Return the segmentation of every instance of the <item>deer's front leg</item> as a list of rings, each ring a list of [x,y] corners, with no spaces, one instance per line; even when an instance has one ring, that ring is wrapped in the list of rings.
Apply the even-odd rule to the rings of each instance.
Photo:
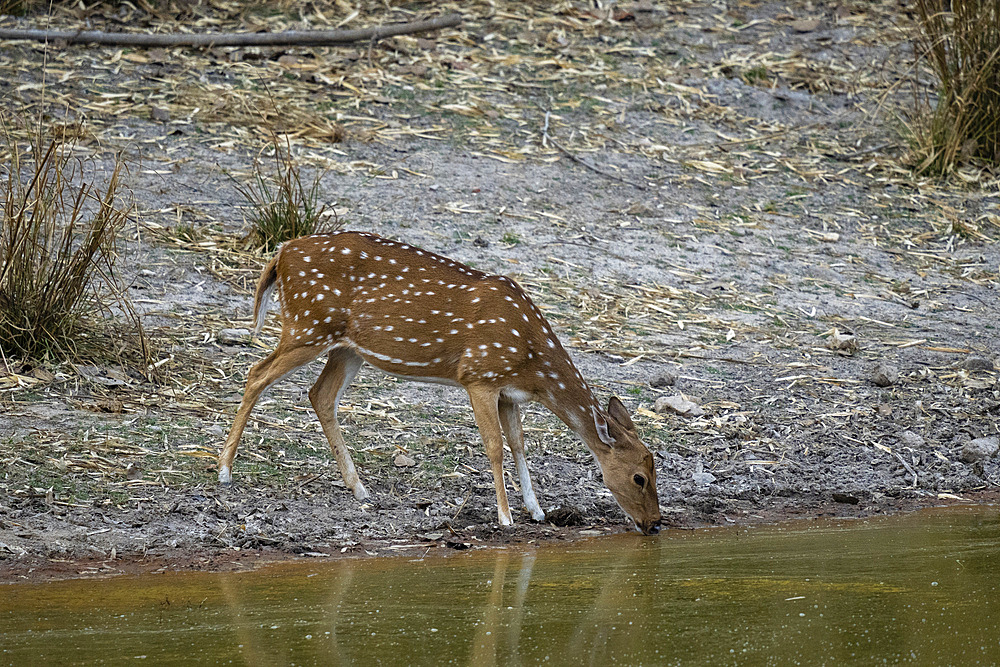
[[[545,518],[545,513],[540,507],[532,487],[525,455],[521,417],[518,405],[512,401],[501,397],[499,401],[499,416],[502,428],[515,462],[525,506],[534,520],[542,522]]]
[[[513,525],[505,488],[503,474],[503,440],[498,405],[498,393],[488,388],[467,387],[478,427],[485,446],[487,456],[490,462],[494,480],[497,498],[498,518],[500,525],[509,526]]]

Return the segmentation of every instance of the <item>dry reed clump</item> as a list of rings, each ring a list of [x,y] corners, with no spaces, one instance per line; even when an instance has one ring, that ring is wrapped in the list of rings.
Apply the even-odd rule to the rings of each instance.
[[[912,127],[917,173],[947,174],[963,162],[974,159],[1000,164],[1000,0],[952,0],[949,4],[937,0],[917,0],[919,33],[917,37],[918,57],[925,59],[935,73],[939,84],[936,103],[932,110],[930,102],[923,100],[919,106],[926,111],[926,120]]]
[[[290,143],[283,146],[276,135],[272,135],[271,147],[273,151],[274,171],[267,175],[260,159],[255,159],[251,175],[248,181],[242,182],[234,178],[236,190],[243,196],[249,206],[247,216],[251,227],[249,238],[253,246],[269,252],[285,241],[301,236],[331,230],[337,225],[324,222],[325,205],[319,200],[322,171],[317,172],[316,176],[308,185],[303,182],[300,166],[292,154]]]
[[[22,124],[17,127],[0,116],[0,150],[6,154],[0,162],[0,192],[3,208],[0,223],[0,351],[3,355],[36,359],[103,358],[148,362],[150,348],[141,323],[118,278],[115,267],[122,249],[122,235],[134,206],[131,195],[122,182],[125,166],[120,156],[115,159],[111,173],[103,184],[91,179],[87,162],[73,155],[73,143]],[[17,138],[27,136],[27,147]]]

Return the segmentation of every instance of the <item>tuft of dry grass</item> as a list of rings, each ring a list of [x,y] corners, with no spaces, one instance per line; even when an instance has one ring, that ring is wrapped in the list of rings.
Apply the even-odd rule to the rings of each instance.
[[[318,171],[310,183],[304,183],[299,163],[292,154],[290,143],[286,142],[284,146],[276,135],[272,134],[271,148],[273,152],[274,170],[267,174],[260,158],[255,159],[250,180],[241,182],[234,178],[236,188],[249,205],[248,220],[251,226],[250,239],[252,245],[265,251],[272,251],[283,242],[301,236],[334,229],[337,223],[329,224],[324,220],[325,206],[320,200],[320,182],[324,172]]]
[[[91,181],[84,161],[73,156],[73,145],[55,136],[45,137],[40,129],[23,128],[29,138],[27,149],[18,143],[16,129],[0,116],[0,149],[7,154],[0,167],[0,196],[3,208],[0,220],[0,348],[4,354],[32,358],[105,358],[110,354],[120,358],[138,351],[141,362],[149,361],[149,345],[139,319],[117,277],[116,266],[121,250],[121,238],[134,206],[131,195],[122,182],[125,165],[119,155],[105,183]],[[109,346],[108,335],[117,339]]]
[[[954,0],[944,3],[939,0],[917,0],[919,33],[917,37],[918,57],[925,59],[936,75],[939,84],[936,105],[925,104],[925,120],[912,127],[917,173],[946,174],[963,162],[974,158],[1000,164],[1000,0]]]

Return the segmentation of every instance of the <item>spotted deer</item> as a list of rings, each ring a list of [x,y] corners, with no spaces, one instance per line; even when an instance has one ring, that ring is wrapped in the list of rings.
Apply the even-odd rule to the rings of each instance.
[[[362,231],[309,235],[285,243],[264,269],[256,286],[254,316],[259,333],[276,288],[283,326],[277,348],[250,370],[241,405],[218,461],[219,481],[230,484],[232,462],[251,411],[264,389],[326,352],[328,361],[308,394],[347,486],[359,501],[368,497],[348,451],[337,418],[340,400],[364,361],[402,379],[462,386],[468,393],[493,474],[500,525],[513,525],[503,478],[504,436],[515,461],[525,507],[536,521],[546,518],[532,488],[525,454],[519,405],[530,400],[540,402],[577,434],[594,455],[614,498],[644,534],[656,533],[661,520],[652,455],[640,439],[624,405],[614,396],[604,411],[538,308],[514,281],[504,276],[490,275],[431,252]]]

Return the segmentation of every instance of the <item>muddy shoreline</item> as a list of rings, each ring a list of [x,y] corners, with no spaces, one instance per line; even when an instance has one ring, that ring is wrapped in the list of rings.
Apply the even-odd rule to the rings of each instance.
[[[771,499],[756,506],[735,508],[733,512],[719,515],[679,511],[671,515],[661,535],[644,538],[624,525],[586,524],[571,527],[540,523],[519,524],[509,530],[482,526],[452,534],[426,534],[410,540],[369,539],[347,547],[329,546],[318,551],[306,551],[288,544],[261,548],[184,547],[171,550],[151,550],[144,554],[124,553],[106,557],[49,558],[34,554],[15,559],[0,560],[0,584],[37,583],[70,579],[96,579],[117,576],[193,571],[208,572],[235,572],[250,571],[278,563],[305,562],[321,563],[347,558],[375,558],[396,557],[417,558],[452,555],[471,550],[507,548],[528,549],[627,532],[633,533],[637,539],[670,539],[672,531],[703,530],[718,527],[758,527],[792,521],[798,525],[816,519],[856,520],[950,506],[995,505],[1000,501],[1000,491],[975,491],[952,497],[908,496],[853,503],[853,497],[843,495],[839,502],[823,497]]]

